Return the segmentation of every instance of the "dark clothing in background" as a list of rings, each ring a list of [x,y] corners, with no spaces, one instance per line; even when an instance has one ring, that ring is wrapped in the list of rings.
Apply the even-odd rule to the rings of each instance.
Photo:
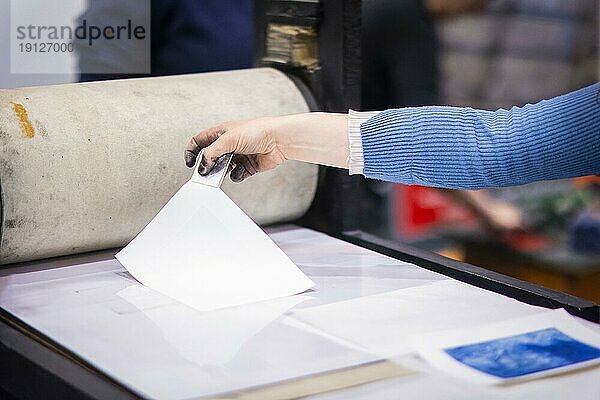
[[[363,25],[362,39],[363,43],[362,52],[362,106],[363,110],[382,110],[394,107],[429,105],[437,103],[438,87],[437,43],[433,21],[421,0],[364,0],[362,17]]]
[[[250,68],[253,63],[253,39],[254,31],[253,0],[151,0],[151,76]],[[132,53],[127,49],[128,41],[112,41],[100,46],[76,46],[79,54],[80,81],[133,77],[138,75],[110,74],[87,74],[95,64],[116,66],[115,70],[120,70],[119,66],[127,66]],[[140,8],[135,1],[112,0],[90,1],[88,8],[80,18],[98,25],[115,24],[115,16],[138,15],[147,11]]]
[[[362,110],[383,110],[391,108],[437,104],[438,99],[438,75],[436,34],[433,19],[421,0],[363,0],[362,23]],[[385,237],[394,236],[391,212],[392,193],[393,185],[379,181],[365,180],[361,190],[359,227],[364,230]]]
[[[152,73],[156,75],[227,70],[251,67],[253,62],[253,39],[254,31],[253,0],[152,0]]]

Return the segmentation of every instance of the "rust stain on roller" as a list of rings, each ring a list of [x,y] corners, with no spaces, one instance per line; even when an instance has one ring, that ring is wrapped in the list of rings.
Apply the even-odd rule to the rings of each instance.
[[[14,112],[17,117],[20,121],[21,129],[25,137],[30,139],[34,138],[35,134],[35,130],[29,118],[28,113],[24,106],[19,103],[12,102]]]

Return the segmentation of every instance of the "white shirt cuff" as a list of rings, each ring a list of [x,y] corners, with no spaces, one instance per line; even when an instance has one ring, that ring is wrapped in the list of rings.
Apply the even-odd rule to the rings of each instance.
[[[361,124],[381,112],[380,111],[364,112],[360,112],[349,109],[348,118],[349,155],[347,162],[350,175],[363,174],[364,168],[364,163],[362,141],[360,128]]]

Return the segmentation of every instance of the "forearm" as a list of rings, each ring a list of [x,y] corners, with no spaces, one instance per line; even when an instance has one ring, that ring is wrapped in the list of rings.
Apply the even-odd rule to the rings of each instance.
[[[274,118],[272,131],[281,150],[287,159],[295,160],[343,168],[347,168],[347,161],[349,154],[349,145],[347,129],[348,119],[346,114],[307,113]]]
[[[363,173],[368,177],[392,182],[458,189],[472,189],[516,185],[537,181],[596,174],[600,174],[600,105],[597,99],[600,83],[551,100],[507,111],[502,109],[495,112],[453,107],[423,107],[389,110],[372,115],[367,113],[349,114],[310,113],[242,121],[232,121],[205,130],[191,138],[184,152],[186,166],[194,167],[198,154],[203,154],[197,170],[202,174],[207,173],[222,154],[233,153],[237,155],[235,162],[240,179],[271,169],[290,159],[350,169],[350,173]]]
[[[430,107],[408,108],[382,112],[361,125],[364,162],[364,173],[367,177],[402,183],[461,189],[476,189],[491,187],[518,185],[540,180],[556,179],[600,173],[600,109],[596,101],[600,84],[596,85],[547,101],[507,111],[502,109],[495,112],[453,107]]]

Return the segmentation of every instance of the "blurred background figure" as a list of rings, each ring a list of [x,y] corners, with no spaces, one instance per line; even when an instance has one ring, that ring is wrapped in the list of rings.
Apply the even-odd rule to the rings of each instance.
[[[491,109],[503,108],[535,102],[586,86],[598,80],[598,2],[594,0],[555,1],[529,0],[489,0],[483,13],[446,20],[439,24],[442,103],[454,105]],[[524,212],[523,226],[552,233],[554,237],[567,236],[567,228],[575,217],[593,204],[597,193],[589,186],[576,185],[573,181],[563,181],[550,184],[543,183],[514,188],[490,191],[490,198],[504,200],[519,206]],[[580,252],[586,252],[581,245],[570,246]]]
[[[248,68],[253,65],[254,9],[254,0],[151,0],[151,76],[204,72]],[[144,2],[113,0],[90,1],[87,9],[79,18],[100,26],[114,22],[114,16],[126,14],[135,15],[143,11]],[[77,46],[80,71],[92,71],[96,65],[109,64],[113,66],[126,65],[129,57],[128,48],[115,46],[116,41],[106,42],[101,48],[86,46]],[[132,75],[112,74],[111,75],[81,73],[80,80],[85,81],[132,77]],[[127,45],[127,41],[118,41],[119,46]]]
[[[482,11],[485,5],[484,0],[460,0],[451,2],[435,0],[363,0],[363,44],[363,55],[362,106],[364,110],[381,110],[392,108],[441,104],[443,99],[440,95],[439,48],[436,32],[436,20]],[[366,197],[361,212],[365,229],[380,235],[395,237],[397,233],[394,218],[402,204],[398,197],[424,194],[436,197],[435,189],[415,188],[368,180],[365,184]],[[444,190],[442,193],[477,216],[484,228],[494,231],[508,231],[520,229],[523,221],[519,209],[506,202],[494,199],[484,191],[473,192]],[[441,196],[437,197],[442,203],[446,202]]]
[[[451,2],[439,0],[405,1],[365,0],[363,12],[363,104],[367,110],[414,105],[441,104],[489,109],[508,108],[535,102],[577,89],[598,81],[598,2],[594,0],[470,0]],[[594,300],[600,301],[600,202],[597,178],[585,178],[486,191],[439,191],[434,189],[368,182],[370,201],[365,202],[363,228],[379,235],[400,240],[459,259]]]
[[[433,18],[422,0],[364,0],[362,6],[362,109],[366,111],[374,111],[397,107],[431,105],[436,103],[439,99],[438,47]],[[394,208],[393,194],[395,185],[368,179],[364,183],[364,196],[360,205],[360,224],[363,230],[385,237],[395,237],[392,215]]]

